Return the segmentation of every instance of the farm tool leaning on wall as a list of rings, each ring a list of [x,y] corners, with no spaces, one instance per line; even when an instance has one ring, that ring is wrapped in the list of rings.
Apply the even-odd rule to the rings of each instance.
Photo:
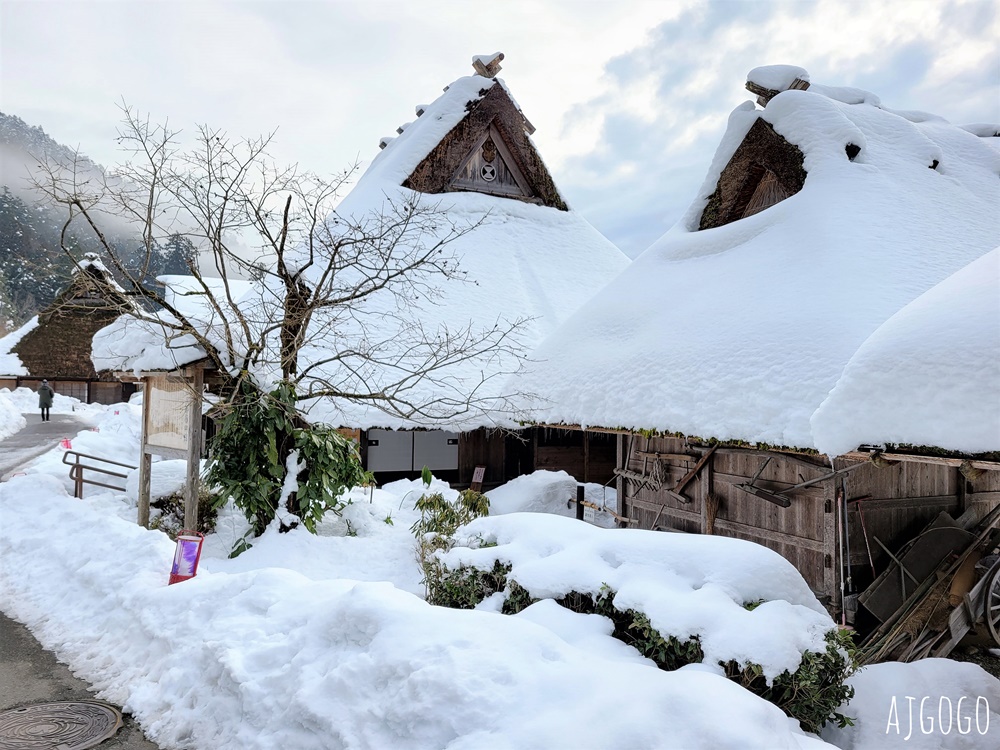
[[[980,619],[995,642],[1000,647],[1000,531],[996,527],[1000,519],[1000,506],[996,506],[980,521],[967,529],[943,514],[898,553],[892,556],[892,563],[860,598],[871,611],[882,609],[882,624],[860,644],[858,656],[862,664],[891,660],[908,662],[923,658],[947,656]],[[920,577],[908,569],[908,561],[926,559],[919,546],[929,547],[931,540],[940,541],[946,538],[951,548],[945,550],[943,558]],[[894,610],[885,610],[885,604],[897,593],[902,601]],[[898,590],[887,592],[888,584],[897,580],[900,584]]]

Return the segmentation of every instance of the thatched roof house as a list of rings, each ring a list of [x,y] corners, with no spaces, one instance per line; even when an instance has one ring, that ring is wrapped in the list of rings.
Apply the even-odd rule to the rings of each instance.
[[[0,382],[5,387],[25,386],[35,388],[42,379],[48,379],[58,393],[77,398],[85,402],[116,403],[128,395],[110,370],[97,371],[91,359],[91,343],[95,333],[116,319],[131,304],[96,254],[88,253],[78,264],[69,283],[53,302],[23,326],[0,339]]]
[[[455,227],[476,226],[447,245],[446,252],[455,256],[466,281],[433,279],[425,293],[411,295],[402,314],[425,332],[470,330],[474,334],[522,320],[516,335],[525,352],[536,345],[590,296],[628,264],[628,258],[567,205],[529,137],[534,130],[497,74],[502,55],[475,58],[476,74],[453,81],[433,103],[416,107],[416,120],[398,128],[398,136],[380,139],[381,150],[327,223],[336,234],[338,223],[357,226],[389,216],[412,200],[435,208],[440,221],[421,240],[432,243]],[[506,452],[503,437],[489,438],[482,427],[517,427],[515,407],[504,397],[504,375],[520,368],[521,356],[498,352],[487,361],[481,357],[453,365],[408,386],[407,397],[415,403],[458,402],[474,392],[479,403],[494,402],[497,407],[437,417],[432,414],[408,419],[373,405],[321,398],[308,405],[311,420],[359,430],[382,430],[363,439],[371,468],[408,473],[426,464],[437,471],[454,471],[450,478],[468,482],[475,465],[488,465],[487,483],[534,468],[535,460]],[[374,295],[333,326],[317,318],[316,333],[301,352],[302,370],[311,362],[329,359],[329,352],[375,352],[385,366],[361,357],[323,366],[316,373],[348,393],[378,392],[386,381],[413,367],[416,372],[427,349],[409,339],[418,329],[402,324],[397,297]],[[103,337],[110,345],[95,356],[114,369],[147,369],[161,358],[179,366],[203,356],[195,347],[185,351],[178,340],[167,353],[155,330],[127,333],[125,320]],[[263,319],[274,296],[262,284],[241,298],[239,305],[259,308]],[[415,428],[436,428],[450,431],[396,432]],[[341,272],[346,279],[357,270],[348,268]]]
[[[712,438],[825,450],[824,435],[809,423],[862,343],[903,306],[999,245],[1000,155],[989,141],[932,115],[891,111],[866,92],[813,85],[807,90],[784,90],[760,110],[749,102],[736,109],[697,199],[677,224],[535,351],[543,362],[523,384],[553,400],[551,408],[539,411],[545,421],[669,431]],[[766,210],[746,213],[746,195],[769,174],[778,185]],[[655,305],[656,314],[640,314],[634,300]],[[794,169],[794,153],[801,153],[802,181]],[[879,434],[859,435],[859,442],[879,442]]]
[[[538,422],[610,429],[619,432],[619,510],[643,526],[731,534],[773,546],[795,562],[814,588],[832,599],[840,577],[837,552],[854,564],[871,562],[863,548],[838,549],[836,511],[846,517],[855,544],[867,532],[887,543],[904,541],[943,510],[954,515],[1000,502],[1000,470],[988,455],[963,465],[969,455],[1000,451],[1000,336],[996,289],[999,238],[1000,162],[995,128],[959,128],[931,114],[890,110],[869,92],[815,85],[801,69],[771,67],[751,72],[750,90],[763,94],[764,109],[747,102],[735,110],[700,192],[682,220],[547,339],[532,355],[536,363],[518,386],[546,397],[534,413]],[[882,470],[850,453],[863,444],[898,446]],[[900,444],[934,446],[936,457],[901,455]],[[866,532],[859,527],[860,508],[851,499],[865,498]],[[868,536],[875,565],[885,553]]]

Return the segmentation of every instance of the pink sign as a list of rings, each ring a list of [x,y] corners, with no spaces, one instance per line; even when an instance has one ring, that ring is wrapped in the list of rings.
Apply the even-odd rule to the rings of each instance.
[[[183,532],[177,537],[174,557],[168,585],[192,578],[196,575],[203,541],[203,535],[197,532]]]

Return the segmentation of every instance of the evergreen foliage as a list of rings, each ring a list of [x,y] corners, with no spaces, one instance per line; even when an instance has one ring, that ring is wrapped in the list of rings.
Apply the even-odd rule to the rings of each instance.
[[[759,664],[730,662],[720,664],[728,678],[780,708],[788,715],[798,720],[803,730],[817,733],[830,721],[841,727],[852,724],[852,720],[837,709],[853,696],[854,691],[845,681],[857,668],[854,645],[849,632],[832,629],[826,636],[826,649],[822,652],[805,651],[795,672],[785,671],[768,683]],[[619,610],[614,604],[614,591],[603,584],[597,596],[585,593],[573,592],[558,600],[559,604],[575,612],[607,616],[614,625],[613,636],[634,648],[662,669],[672,671],[688,664],[704,662],[704,655],[698,635],[681,638],[658,631],[645,613],[634,609]],[[510,576],[512,567],[496,559],[491,569],[480,569],[464,565],[451,570],[432,555],[424,567],[429,603],[469,610],[493,594],[504,594],[503,614],[516,614],[537,601],[528,591]],[[436,549],[446,549],[453,545],[453,540],[438,539]],[[762,602],[751,602],[746,607],[752,610]]]
[[[283,528],[287,530],[300,522],[312,533],[327,511],[337,512],[347,504],[345,491],[354,486],[368,483],[372,476],[362,468],[359,455],[353,443],[330,427],[307,425],[296,411],[294,385],[283,381],[272,393],[263,393],[244,376],[218,422],[218,430],[211,443],[206,482],[218,491],[221,503],[231,498],[252,525],[252,536],[260,535],[280,512]],[[279,508],[288,471],[296,472],[290,484],[293,489],[285,495],[285,508]],[[234,553],[249,546],[245,539]]]
[[[470,568],[449,571],[440,562],[437,552],[451,548],[454,543],[454,533],[461,526],[476,518],[489,514],[489,499],[485,494],[469,489],[461,492],[454,502],[447,501],[441,493],[425,493],[415,502],[415,508],[421,512],[421,518],[410,528],[417,540],[419,561],[423,570],[426,598],[430,603],[456,608],[472,608],[484,598],[504,588],[509,565],[505,568],[498,562],[492,571],[485,572]],[[421,473],[425,487],[430,488],[431,474],[426,465]]]

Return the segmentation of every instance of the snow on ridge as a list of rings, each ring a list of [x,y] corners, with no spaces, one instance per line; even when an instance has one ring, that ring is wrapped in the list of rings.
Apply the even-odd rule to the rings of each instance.
[[[778,93],[762,111],[745,104],[735,110],[703,187],[686,215],[536,350],[532,371],[516,381],[522,389],[541,395],[533,418],[543,422],[661,430],[702,437],[812,448],[818,447],[809,419],[836,384],[849,360],[872,333],[906,304],[1000,244],[996,207],[1000,202],[1000,155],[984,140],[937,117],[911,118],[881,107],[872,95],[815,87]],[[721,172],[757,116],[802,150],[808,175],[802,191],[759,213],[717,228],[697,231],[698,220]],[[843,149],[848,142],[862,147],[852,162]],[[968,378],[983,380],[983,368],[966,373]]]
[[[808,72],[803,68],[791,65],[770,65],[754,68],[748,73],[747,80],[764,88],[774,91],[784,91],[797,79],[807,82],[810,80]]]
[[[374,182],[400,185],[433,149],[467,114],[467,103],[480,100],[497,81],[477,75],[461,77],[449,85],[444,93],[433,102],[425,107],[422,115],[401,133],[391,139],[383,138],[386,143],[385,147],[373,160],[352,191],[357,190],[366,184]]]

